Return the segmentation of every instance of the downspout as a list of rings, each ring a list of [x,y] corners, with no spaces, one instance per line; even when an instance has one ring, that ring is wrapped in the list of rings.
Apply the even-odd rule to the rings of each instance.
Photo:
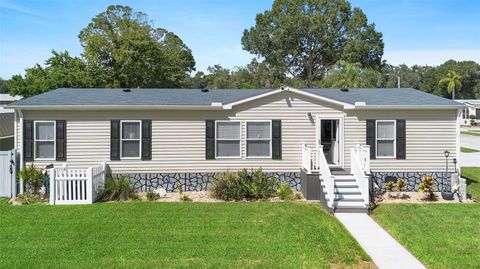
[[[458,174],[461,175],[461,167],[462,165],[460,155],[460,148],[461,142],[460,144],[461,135],[460,126],[462,118],[462,109],[457,109],[457,113],[456,130],[456,154],[458,170]]]
[[[19,113],[18,114],[20,118],[20,122],[15,124],[19,124],[15,130],[17,132],[15,136],[15,141],[16,145],[18,145],[19,156],[20,170],[23,169],[24,165],[23,158],[23,120],[24,120],[23,116],[23,112],[19,109],[15,109],[15,111]],[[20,194],[24,192],[24,186],[23,181],[20,177],[19,188],[19,192]],[[19,131],[16,130],[19,129]]]

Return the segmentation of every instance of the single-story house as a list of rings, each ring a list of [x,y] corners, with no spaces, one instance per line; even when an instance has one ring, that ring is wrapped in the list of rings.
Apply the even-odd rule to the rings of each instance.
[[[14,148],[14,110],[12,109],[5,108],[6,105],[14,101],[22,99],[20,96],[11,96],[7,94],[0,94],[0,151],[10,150]]]
[[[335,89],[295,89],[287,87],[279,89],[218,89],[80,89],[62,88],[18,101],[8,106],[16,110],[15,144],[23,165],[33,163],[42,167],[52,164],[59,166],[66,164],[70,167],[89,167],[105,160],[113,175],[129,175],[136,189],[144,191],[159,187],[172,191],[176,183],[181,183],[186,191],[205,190],[212,180],[227,171],[261,168],[272,176],[289,182],[292,187],[303,192],[308,197],[322,200],[331,209],[367,208],[372,189],[383,189],[385,181],[401,178],[408,181],[407,190],[417,190],[422,176],[433,175],[438,191],[450,187],[445,161],[449,163],[449,173],[454,171],[453,159],[459,157],[459,123],[464,106],[456,102],[410,88]],[[446,161],[445,150],[451,153]],[[373,188],[368,182],[373,178]]]
[[[477,125],[479,125],[480,123],[480,99],[457,99],[456,101],[466,106],[462,112],[462,118],[461,123],[462,125],[471,126],[471,120],[469,119],[473,117]]]

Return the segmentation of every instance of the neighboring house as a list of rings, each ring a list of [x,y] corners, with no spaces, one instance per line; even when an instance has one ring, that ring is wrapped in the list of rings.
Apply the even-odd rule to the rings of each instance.
[[[15,109],[17,116],[16,145],[25,164],[34,163],[43,167],[49,164],[60,166],[67,163],[69,167],[88,167],[106,161],[113,175],[127,175],[131,177],[137,190],[149,190],[161,186],[172,192],[176,183],[182,183],[184,190],[205,190],[212,179],[227,171],[259,168],[275,177],[288,181],[293,188],[302,190],[308,198],[322,200],[331,209],[365,209],[370,196],[368,178],[372,174],[375,191],[382,187],[385,180],[403,178],[408,181],[407,190],[416,190],[423,175],[434,175],[438,191],[449,187],[449,180],[446,172],[444,151],[449,150],[450,173],[453,171],[452,159],[459,155],[459,119],[464,106],[456,102],[413,89],[294,89],[286,87],[278,90],[257,89],[245,90],[127,89],[59,89],[12,103],[10,107]]]
[[[462,119],[461,124],[464,125],[470,126],[471,122],[470,118],[473,116],[477,125],[480,124],[480,99],[458,99],[454,101],[456,101],[466,106],[463,110],[462,113]]]
[[[0,151],[9,150],[14,148],[14,110],[5,108],[6,105],[14,101],[22,99],[18,96],[13,97],[7,94],[0,94]]]

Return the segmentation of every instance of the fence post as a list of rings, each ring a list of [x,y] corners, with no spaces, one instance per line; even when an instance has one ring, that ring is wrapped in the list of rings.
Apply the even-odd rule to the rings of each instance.
[[[50,168],[48,171],[49,175],[49,203],[50,205],[54,205],[55,203],[55,172],[54,168]]]
[[[92,204],[93,202],[93,189],[92,191],[93,185],[93,167],[88,167],[87,170],[87,182],[86,180],[87,188],[87,203]]]

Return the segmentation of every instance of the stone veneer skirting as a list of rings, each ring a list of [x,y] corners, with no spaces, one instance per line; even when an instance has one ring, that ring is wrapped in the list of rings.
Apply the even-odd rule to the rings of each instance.
[[[113,174],[114,177],[122,175],[130,177],[134,185],[135,191],[140,192],[152,191],[158,188],[163,188],[168,192],[174,192],[177,184],[181,184],[183,191],[204,191],[208,190],[212,182],[225,173],[191,172],[185,173],[146,173],[124,174]],[[300,172],[266,172],[265,174],[270,177],[273,177],[277,179],[288,181],[293,190],[300,191]]]
[[[444,172],[372,172],[373,179],[374,191],[385,191],[385,180],[387,176],[392,177],[398,179],[404,179],[408,182],[405,188],[405,191],[418,191],[419,185],[422,181],[422,176],[432,176],[434,180],[434,191],[451,191],[451,184],[450,173]],[[445,185],[445,190],[444,187],[444,183]]]

